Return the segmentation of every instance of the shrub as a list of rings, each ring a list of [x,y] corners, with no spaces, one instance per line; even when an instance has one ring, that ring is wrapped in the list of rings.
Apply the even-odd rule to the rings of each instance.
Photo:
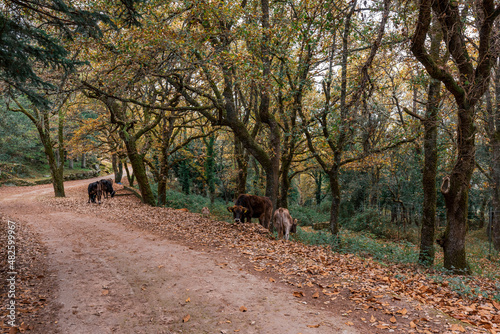
[[[349,219],[344,219],[342,222],[342,226],[346,228],[355,232],[360,232],[362,231],[369,232],[377,236],[386,236],[387,225],[388,227],[390,223],[389,218],[381,214],[378,210],[374,209],[367,209],[357,214]]]
[[[316,207],[307,207],[295,205],[291,205],[289,209],[290,213],[295,220],[296,218],[299,222],[299,225],[304,226],[312,226],[314,223],[328,221],[329,219],[329,213],[325,214],[318,211]]]

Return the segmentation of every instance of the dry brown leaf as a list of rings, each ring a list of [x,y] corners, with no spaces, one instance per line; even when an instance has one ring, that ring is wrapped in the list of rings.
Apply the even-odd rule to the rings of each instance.
[[[316,328],[320,327],[321,323],[314,325],[307,325],[307,327],[312,328]]]
[[[190,301],[190,297],[189,297],[184,301],[187,303],[191,302]]]
[[[396,312],[397,313],[402,315],[406,315],[408,312],[406,308],[403,309]]]
[[[349,321],[345,323],[346,325],[350,326],[354,326],[354,323]]]
[[[101,293],[103,294],[101,295],[108,295],[109,294],[109,290],[105,289],[104,290],[103,289]]]
[[[317,290],[312,296],[312,298],[319,298],[319,293]]]
[[[397,320],[394,316],[390,318],[390,322],[395,323],[397,322]]]
[[[458,324],[452,324],[450,328],[450,330],[455,331],[465,332],[465,331],[464,327]]]
[[[293,295],[298,298],[305,296],[305,294],[301,291],[295,291],[294,290]]]
[[[183,318],[183,323],[185,323],[189,321],[190,319],[190,315],[189,314],[187,315]]]
[[[244,306],[242,306],[238,309],[242,312],[246,312],[247,310],[248,309]]]
[[[372,322],[372,323],[377,321],[375,317],[372,315],[371,314],[370,322]]]
[[[271,282],[275,282],[275,278],[274,280],[271,276],[271,278],[269,278],[270,283]]]

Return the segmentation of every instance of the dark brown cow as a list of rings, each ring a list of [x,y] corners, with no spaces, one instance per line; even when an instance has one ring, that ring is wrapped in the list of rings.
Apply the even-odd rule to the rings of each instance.
[[[296,233],[297,219],[292,219],[292,218],[288,210],[284,208],[280,208],[274,212],[273,220],[274,226],[277,231],[278,235],[278,239],[282,239],[284,235],[285,240],[289,240],[289,233]]]
[[[101,199],[103,191],[103,185],[102,181],[95,181],[97,182],[90,183],[88,187],[88,192],[89,198],[88,203],[93,202],[91,203],[96,203],[96,197],[98,201],[98,204],[101,204]]]
[[[113,184],[113,180],[110,178],[106,179],[102,179],[100,182],[102,183],[102,189],[104,198],[108,198],[109,193],[112,197],[114,197],[115,193],[112,186]]]
[[[272,203],[270,199],[266,197],[245,194],[241,194],[237,199],[234,206],[226,208],[233,213],[234,221],[238,223],[241,222],[245,223],[245,217],[247,220],[247,222],[251,222],[251,218],[258,218],[261,225],[268,229],[272,229],[271,223],[272,213]]]

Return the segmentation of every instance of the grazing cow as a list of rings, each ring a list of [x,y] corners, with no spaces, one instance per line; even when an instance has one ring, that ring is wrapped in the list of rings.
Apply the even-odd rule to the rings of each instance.
[[[275,211],[273,218],[274,226],[278,233],[278,239],[284,238],[285,240],[289,240],[289,233],[296,233],[297,219],[292,219],[292,218],[288,210],[284,208],[280,208]]]
[[[101,181],[103,188],[103,193],[105,198],[108,198],[109,193],[112,196],[110,197],[114,197],[115,193],[112,186],[113,184],[113,180],[111,179],[103,179]]]
[[[93,202],[91,203],[96,203],[96,197],[97,199],[99,204],[101,204],[101,198],[103,190],[103,185],[102,181],[95,181],[97,182],[90,183],[88,187],[88,192],[89,198],[88,203]]]
[[[210,214],[210,212],[208,208],[207,207],[203,207],[201,211],[201,214],[206,218],[208,218]]]
[[[233,218],[236,223],[242,222],[245,223],[245,217],[250,224],[252,218],[259,218],[259,223],[266,228],[272,229],[272,225],[270,224],[272,216],[272,203],[270,199],[266,197],[245,194],[241,194],[237,199],[234,206],[226,208],[228,211],[233,213]]]

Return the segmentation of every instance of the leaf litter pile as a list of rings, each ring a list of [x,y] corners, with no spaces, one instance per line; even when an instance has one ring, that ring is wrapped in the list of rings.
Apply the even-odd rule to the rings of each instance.
[[[205,218],[201,214],[166,208],[157,208],[144,205],[132,196],[122,196],[104,200],[103,205],[87,204],[86,189],[74,188],[69,190],[68,198],[41,198],[49,206],[82,214],[93,214],[105,219],[113,217],[124,224],[131,224],[182,244],[206,250],[217,250],[226,255],[231,254],[246,261],[248,270],[273,282],[284,282],[293,288],[293,294],[298,302],[326,308],[335,304],[341,306],[346,325],[362,322],[373,327],[373,332],[434,333],[500,333],[500,303],[481,294],[472,299],[463,297],[453,290],[446,278],[438,282],[430,277],[430,273],[414,265],[386,265],[352,255],[332,252],[329,247],[305,245],[300,242],[277,240],[256,222],[237,225]],[[498,294],[496,282],[483,278],[468,278],[468,283],[492,295]],[[318,327],[322,324],[312,324],[307,327]],[[461,277],[451,276],[454,280]]]

